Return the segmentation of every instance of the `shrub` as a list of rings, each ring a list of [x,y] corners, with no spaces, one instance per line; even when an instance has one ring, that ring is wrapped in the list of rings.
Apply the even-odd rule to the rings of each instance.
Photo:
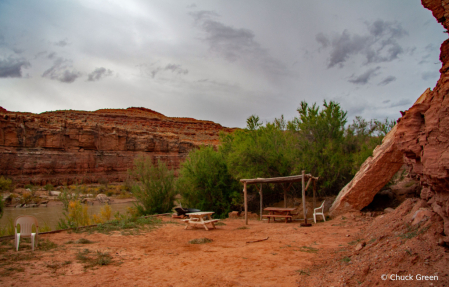
[[[46,191],[50,191],[54,190],[54,186],[51,184],[46,184],[44,187],[44,188]]]
[[[69,202],[68,208],[68,212],[63,212],[64,218],[60,218],[58,224],[58,228],[62,229],[73,228],[77,228],[80,226],[85,226],[91,224],[91,219],[88,213],[88,206],[86,205],[82,206],[81,202],[78,200],[73,200]]]
[[[64,187],[62,192],[58,195],[58,200],[60,200],[63,204],[63,209],[67,212],[69,208],[69,204],[71,201],[75,201],[79,199],[79,189],[75,189],[75,191],[73,194],[70,190],[69,192],[66,187]]]
[[[174,205],[175,188],[174,175],[173,171],[168,169],[164,162],[158,161],[157,165],[154,165],[149,157],[140,157],[135,160],[133,169],[129,171],[130,175],[138,181],[132,185],[131,192],[136,198],[138,203],[135,205],[139,214],[144,215],[170,212]]]
[[[13,184],[11,179],[6,178],[2,176],[0,178],[0,191],[8,191],[12,192],[14,188]]]
[[[233,199],[239,197],[241,188],[238,182],[229,174],[223,154],[214,150],[212,147],[201,147],[200,149],[191,151],[188,157],[181,167],[180,172],[180,176],[177,183],[178,187],[181,192],[183,203],[188,207],[193,208],[197,208],[204,211],[208,210],[213,211],[219,217],[225,217],[231,209]],[[233,200],[235,202],[240,200]]]

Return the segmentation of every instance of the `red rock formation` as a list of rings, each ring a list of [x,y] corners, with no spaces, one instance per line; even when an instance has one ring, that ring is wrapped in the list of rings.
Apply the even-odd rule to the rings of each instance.
[[[70,110],[49,112],[38,114],[15,112],[9,112],[1,107],[0,112],[0,174],[13,178],[16,182],[42,184],[49,183],[58,184],[78,182],[96,182],[102,178],[112,181],[123,181],[126,177],[127,169],[131,168],[135,157],[139,155],[149,155],[155,160],[162,160],[171,168],[177,170],[189,151],[201,145],[218,145],[220,131],[229,132],[234,131],[210,121],[197,120],[190,118],[171,118],[146,108],[104,109],[91,112]]]
[[[377,146],[373,152],[373,156],[368,158],[362,165],[354,177],[340,192],[330,208],[330,215],[335,216],[347,212],[357,210],[361,210],[372,202],[374,197],[379,191],[394,175],[403,165],[402,154],[397,148],[395,141],[395,134],[397,130],[397,125],[384,137],[381,145]]]
[[[421,198],[427,201],[434,211],[443,218],[445,235],[449,235],[449,117],[449,38],[441,46],[440,58],[442,65],[440,78],[435,88],[419,103],[411,107],[399,121],[396,136],[397,147],[404,153],[404,162],[412,167],[411,171],[414,176],[419,179],[422,186]],[[423,0],[422,4],[431,11],[437,20],[447,29],[449,28],[449,0]]]

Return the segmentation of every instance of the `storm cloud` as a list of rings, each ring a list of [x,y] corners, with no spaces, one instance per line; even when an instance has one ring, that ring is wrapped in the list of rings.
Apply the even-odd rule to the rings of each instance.
[[[104,68],[105,67],[99,67],[101,68],[97,68],[88,75],[88,81],[97,81],[101,79],[102,78],[110,76],[113,74],[112,70]]]
[[[387,77],[378,84],[380,86],[384,86],[396,80],[396,77],[392,76],[389,76]]]
[[[21,78],[22,76],[22,69],[25,68],[29,68],[31,65],[29,61],[23,58],[15,58],[9,57],[9,58],[1,60],[0,61],[0,78]]]
[[[205,34],[203,41],[209,44],[209,50],[230,62],[242,61],[260,66],[266,71],[273,73],[286,73],[285,65],[278,60],[269,55],[268,51],[262,47],[260,43],[255,40],[255,34],[252,30],[244,28],[236,28],[225,24],[216,20],[220,15],[213,11],[197,11],[189,13],[194,19],[195,26],[200,27]]]
[[[355,56],[360,55],[364,56],[366,60],[365,64],[373,63],[390,62],[396,59],[404,50],[397,40],[407,35],[407,32],[399,23],[380,20],[370,23],[366,23],[367,32],[361,35],[357,34],[352,34],[346,29],[339,35],[327,36],[322,33],[318,33],[315,38],[322,48],[326,49],[330,47],[329,54],[328,69],[336,66],[343,67],[348,60]]]
[[[54,62],[52,67],[51,67],[45,71],[42,75],[42,77],[49,78],[53,80],[57,80],[64,83],[72,83],[78,78],[82,76],[83,75],[79,72],[73,69],[72,65],[72,61],[62,58],[57,58]]]
[[[137,66],[140,68],[140,72],[142,76],[149,76],[154,79],[159,74],[166,72],[170,72],[171,74],[180,75],[185,75],[189,73],[189,70],[182,67],[182,65],[178,64],[174,64],[170,63],[165,65],[161,65],[159,62],[155,62],[148,65],[149,64],[142,64]]]
[[[354,84],[363,85],[367,84],[371,78],[379,74],[377,72],[380,68],[381,67],[377,67],[375,68],[369,69],[365,72],[358,76],[354,76],[354,74],[348,81]]]

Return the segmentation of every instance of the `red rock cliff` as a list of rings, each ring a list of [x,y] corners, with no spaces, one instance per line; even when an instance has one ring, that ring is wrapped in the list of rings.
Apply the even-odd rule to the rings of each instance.
[[[404,162],[412,167],[412,173],[420,180],[422,187],[421,198],[427,200],[432,209],[444,219],[445,227],[445,234],[449,236],[449,117],[449,39],[441,45],[440,59],[442,63],[441,76],[434,90],[429,93],[422,102],[411,107],[399,121],[396,136],[397,147],[404,153]],[[447,29],[449,28],[449,0],[423,0],[422,4],[431,11],[437,20]]]
[[[178,169],[180,164],[186,157],[189,151],[201,145],[217,145],[220,131],[229,132],[233,130],[210,121],[197,120],[190,118],[170,118],[149,109],[142,108],[114,109],[105,109],[92,112],[70,110],[49,112],[38,114],[15,112],[9,112],[0,107],[0,174],[13,178],[16,182],[40,184],[50,183],[57,184],[80,182],[96,182],[100,179],[106,179],[110,181],[121,181],[126,178],[127,169],[131,168],[135,157],[139,155],[150,155],[155,162],[158,158],[163,161],[171,168]]]

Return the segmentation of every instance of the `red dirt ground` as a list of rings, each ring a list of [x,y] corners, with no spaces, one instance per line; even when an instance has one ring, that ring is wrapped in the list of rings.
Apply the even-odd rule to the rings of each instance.
[[[42,235],[40,240],[47,239],[58,244],[57,248],[46,251],[36,250],[30,260],[14,261],[15,251],[3,248],[0,259],[0,286],[115,286],[376,286],[449,286],[448,269],[449,257],[448,248],[436,245],[442,230],[442,222],[434,215],[425,216],[419,225],[409,225],[411,218],[418,208],[424,208],[419,200],[407,200],[393,212],[375,217],[359,213],[347,214],[326,222],[321,222],[311,227],[300,227],[299,223],[268,223],[255,220],[249,220],[248,229],[241,229],[244,225],[243,219],[227,219],[216,230],[192,229],[184,230],[184,225],[176,219],[164,218],[164,224],[158,228],[135,235],[122,235],[119,231],[110,235],[60,232],[56,234]],[[110,253],[114,259],[110,265],[85,269],[75,256],[86,247],[90,250]],[[411,274],[414,281],[382,281],[382,274],[403,276]],[[208,237],[213,242],[202,244],[189,244],[190,239]],[[438,280],[416,281],[417,274],[438,276]],[[70,240],[75,241],[82,238],[96,242],[92,244],[63,244]],[[355,251],[356,245],[363,242],[367,244],[359,251]],[[18,252],[24,255],[31,253],[28,248]],[[246,242],[267,238],[268,240],[252,243]]]

